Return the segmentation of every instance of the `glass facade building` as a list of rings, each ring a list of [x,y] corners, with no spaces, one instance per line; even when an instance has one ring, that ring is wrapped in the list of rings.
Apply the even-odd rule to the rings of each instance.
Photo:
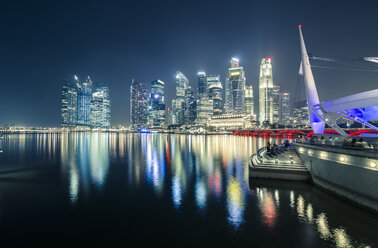
[[[91,109],[92,91],[93,83],[89,76],[88,77],[85,82],[81,83],[78,83],[77,88],[78,86],[78,97],[77,118],[77,124],[81,126],[90,127],[91,123],[90,115]]]
[[[198,96],[199,98],[203,97],[207,95],[207,80],[206,73],[202,71],[197,73],[198,87]]]
[[[101,86],[96,88],[92,94],[91,107],[91,127],[96,128],[109,128],[110,126],[110,104],[111,106],[109,95],[109,91],[108,87],[104,86]]]
[[[171,115],[175,118],[174,122],[176,122],[173,124],[181,124],[179,125],[185,124],[185,115],[184,117],[185,109],[185,92],[186,90],[189,86],[189,81],[188,79],[182,72],[178,71],[176,75],[176,94],[175,98],[172,102],[172,111],[175,112]]]
[[[151,90],[149,100],[148,112],[149,114],[148,119],[149,121],[149,125],[153,127],[161,127],[165,126],[165,94],[164,96],[165,88],[165,84],[163,81],[159,80],[155,80],[151,82]]]
[[[253,89],[252,85],[248,85],[245,90],[245,113],[250,115],[254,115],[254,100]]]
[[[130,113],[131,125],[135,128],[142,127],[147,125],[148,118],[148,99],[147,88],[145,84],[140,82],[138,82],[133,79],[130,88]]]
[[[280,123],[281,111],[281,97],[280,86],[276,85],[274,85],[273,88],[273,123],[276,124]]]
[[[214,115],[219,115],[223,113],[223,89],[222,85],[220,81],[220,76],[218,75],[212,75],[214,76],[209,76],[207,79],[208,91],[208,95],[209,99],[213,100],[213,105]]]
[[[265,122],[272,124],[273,122],[273,80],[272,67],[271,58],[263,58],[261,62],[260,68],[259,83],[259,121],[261,124]]]
[[[244,113],[244,107],[245,73],[242,67],[239,66],[239,60],[235,58],[232,58],[231,63],[231,68],[229,68],[228,77],[226,80],[226,112],[231,113]]]
[[[287,92],[282,92],[281,95],[281,124],[284,125],[289,125],[290,123],[291,112],[290,107],[290,94]]]
[[[77,90],[76,81],[74,82],[68,80],[64,80],[63,82],[62,93],[62,101],[61,116],[62,120],[61,125],[63,127],[72,127],[76,126],[77,122]]]

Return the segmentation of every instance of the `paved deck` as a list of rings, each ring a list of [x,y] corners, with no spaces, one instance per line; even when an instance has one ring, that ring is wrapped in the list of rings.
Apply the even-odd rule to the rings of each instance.
[[[294,149],[289,149],[289,150],[277,156],[277,163],[275,158],[270,159],[264,158],[261,164],[249,167],[249,175],[251,178],[274,179],[284,180],[303,181],[307,181],[311,179],[311,175],[299,157]],[[291,158],[293,159],[293,163],[291,163]]]

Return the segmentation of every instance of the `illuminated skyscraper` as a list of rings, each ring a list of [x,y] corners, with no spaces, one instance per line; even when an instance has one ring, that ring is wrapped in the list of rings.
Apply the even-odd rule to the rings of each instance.
[[[188,86],[185,91],[185,95],[184,110],[184,124],[194,124],[195,121],[197,116],[196,107],[196,102],[195,100],[193,91],[190,86]]]
[[[231,68],[229,68],[229,74],[226,80],[226,111],[229,113],[243,113],[244,109],[244,105],[245,75],[243,68],[239,66],[239,60],[235,58],[232,58],[231,63]]]
[[[62,123],[61,122],[62,127],[72,127],[76,125],[77,123],[77,87],[76,83],[77,84],[76,80],[73,82],[68,80],[64,80],[63,82],[62,93],[62,107],[61,111]],[[76,79],[76,75],[75,78]]]
[[[184,124],[185,122],[184,112],[185,112],[184,106],[185,100],[185,91],[188,87],[189,85],[189,81],[186,76],[182,73],[178,71],[176,75],[176,96],[174,100],[172,102],[172,107],[173,115],[175,119],[175,124]]]
[[[201,71],[197,73],[198,85],[198,97],[200,98],[206,96],[207,92],[207,82],[206,73],[202,71]]]
[[[91,107],[91,127],[96,128],[109,128],[110,126],[110,109],[111,105],[109,95],[109,88],[106,86],[99,86],[94,89],[94,90],[92,94]]]
[[[207,97],[203,97],[198,100],[197,101],[197,114],[196,123],[202,125],[206,125],[208,120],[213,114],[214,110],[213,109],[213,100],[211,100]]]
[[[280,86],[276,85],[274,85],[273,88],[273,123],[276,124],[280,123],[281,111],[281,97]]]
[[[290,123],[291,112],[290,107],[290,94],[287,92],[282,92],[281,95],[281,124],[284,125],[289,125]]]
[[[163,81],[159,80],[155,80],[151,82],[151,91],[149,99],[149,108],[148,106],[149,114],[149,124],[154,127],[163,127],[165,124],[165,98],[164,94],[165,88],[165,84]]]
[[[261,124],[266,122],[273,124],[273,80],[272,69],[271,58],[263,58],[260,66],[259,87],[259,121]]]
[[[245,90],[245,113],[250,115],[254,115],[254,100],[253,89],[252,85],[248,85]]]
[[[148,101],[148,97],[146,85],[140,82],[138,82],[133,79],[130,88],[130,108],[131,124],[134,128],[138,127],[142,127],[146,125],[147,125],[147,117]]]
[[[220,81],[220,76],[218,75],[209,75],[207,79],[208,96],[210,100],[213,100],[213,105],[214,115],[218,115],[223,113],[223,90],[222,85]]]
[[[78,90],[78,97],[77,118],[77,124],[81,126],[91,127],[90,115],[91,109],[92,91],[93,83],[90,78],[89,75],[83,84],[79,83],[77,84]]]

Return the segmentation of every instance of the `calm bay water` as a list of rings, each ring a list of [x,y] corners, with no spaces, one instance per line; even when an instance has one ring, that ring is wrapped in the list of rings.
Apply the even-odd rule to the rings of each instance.
[[[8,246],[66,246],[106,246],[110,247],[130,245],[136,241],[139,246],[145,245],[190,246],[210,246],[299,247],[378,247],[378,218],[308,184],[264,181],[249,181],[247,162],[250,155],[267,142],[264,138],[243,137],[226,135],[202,136],[159,134],[70,133],[64,134],[6,134],[1,142],[4,152],[0,154],[0,242]]]

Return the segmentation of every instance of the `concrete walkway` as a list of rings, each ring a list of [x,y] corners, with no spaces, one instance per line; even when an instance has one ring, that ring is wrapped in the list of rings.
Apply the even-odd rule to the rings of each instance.
[[[264,158],[262,163],[254,166],[249,167],[249,176],[252,178],[275,179],[283,180],[306,181],[310,180],[311,176],[309,172],[299,157],[294,149],[289,149],[289,150],[277,156],[277,163],[275,158],[270,159]],[[291,164],[291,160],[293,161]]]

